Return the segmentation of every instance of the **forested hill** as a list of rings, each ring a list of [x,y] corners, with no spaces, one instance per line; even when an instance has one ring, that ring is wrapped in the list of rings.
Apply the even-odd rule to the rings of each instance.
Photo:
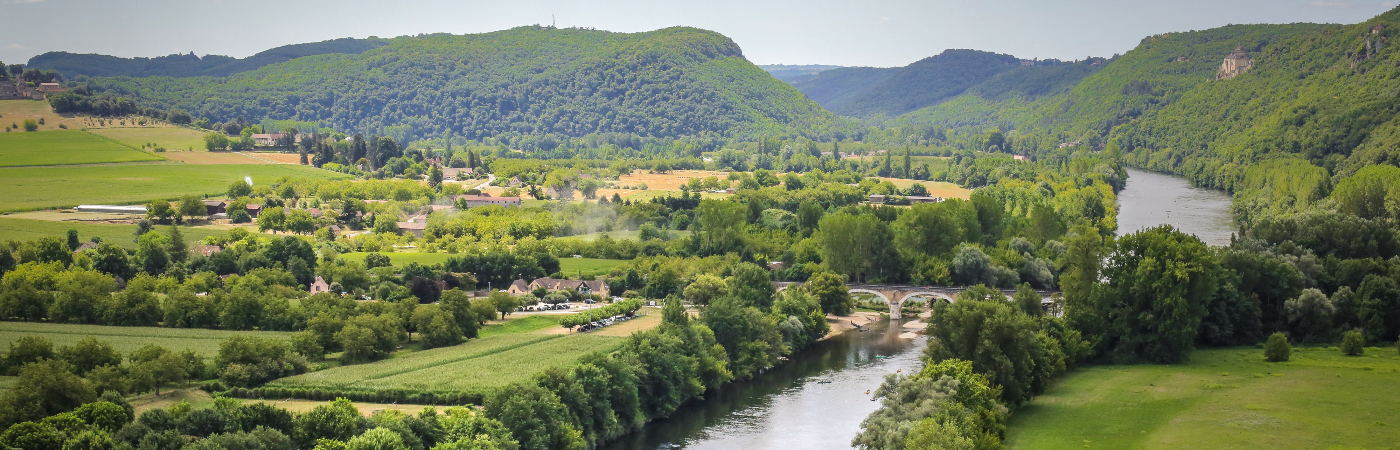
[[[1392,10],[1360,24],[1235,25],[1207,30],[1148,36],[1137,46],[1065,92],[1037,98],[997,98],[971,93],[898,118],[903,122],[955,125],[978,125],[1010,132],[1009,136],[1049,136],[1061,142],[1081,141],[1102,148],[1117,148],[1131,165],[1184,175],[1201,184],[1237,191],[1270,192],[1259,199],[1252,193],[1244,209],[1300,209],[1326,196],[1329,186],[1370,164],[1400,164],[1400,95],[1396,89],[1400,71],[1400,41],[1390,43],[1400,31],[1400,12]],[[1217,76],[1224,58],[1239,47],[1254,61],[1251,69],[1230,79]],[[1292,160],[1262,165],[1257,163],[1276,159]]]
[[[31,58],[26,67],[43,70],[56,70],[64,76],[69,78],[79,75],[92,76],[131,76],[135,77],[156,76],[181,77],[206,76],[222,77],[301,57],[333,53],[356,54],[388,44],[386,40],[376,38],[362,39],[343,38],[319,42],[288,45],[270,49],[242,59],[216,55],[207,55],[201,58],[192,53],[185,55],[175,54],[163,57],[147,58],[124,58],[94,54],[77,54],[65,52],[49,52]]]
[[[894,116],[932,105],[962,93],[969,88],[997,74],[1019,67],[1019,60],[1013,56],[973,50],[947,50],[942,53],[899,68],[880,68],[858,67],[834,69],[819,73],[809,79],[793,83],[798,89],[827,108],[840,114],[855,117]]]
[[[692,136],[726,138],[803,135],[823,140],[853,130],[854,124],[827,111],[745,59],[735,42],[711,31],[680,27],[632,34],[578,29],[522,27],[491,33],[468,35],[430,35],[389,39],[388,45],[358,54],[329,54],[304,57],[223,78],[113,77],[92,79],[93,88],[135,98],[145,106],[181,110],[213,120],[276,118],[315,122],[341,130],[386,134],[408,139],[451,134],[468,138],[616,133],[665,138]]]

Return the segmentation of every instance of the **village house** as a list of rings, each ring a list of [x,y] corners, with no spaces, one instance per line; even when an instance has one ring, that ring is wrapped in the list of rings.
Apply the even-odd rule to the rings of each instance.
[[[313,295],[325,292],[329,292],[329,285],[321,276],[317,276],[314,281],[310,286],[310,294]]]
[[[410,218],[407,222],[396,222],[396,224],[400,233],[409,233],[413,234],[415,238],[422,238],[423,232],[427,226],[427,217],[421,215]]]
[[[222,251],[221,247],[217,245],[209,245],[197,244],[190,247],[189,251],[191,255],[207,257],[211,256]]]
[[[517,207],[521,206],[521,197],[491,197],[488,195],[459,195],[454,198],[454,203],[465,201],[467,208],[483,206],[497,205],[507,207]]]
[[[553,292],[561,290],[574,290],[584,295],[599,295],[606,296],[610,294],[607,283],[602,280],[577,280],[557,279],[547,278],[538,278],[526,285],[524,280],[517,280],[506,290],[514,295],[521,295],[514,292],[528,293],[541,286],[548,292]]]
[[[470,168],[443,168],[443,174],[444,180],[451,181],[455,181],[471,175],[475,172]]]
[[[41,92],[48,94],[54,93],[58,93],[66,91],[68,89],[61,87],[60,83],[40,83],[37,89],[40,93]]]

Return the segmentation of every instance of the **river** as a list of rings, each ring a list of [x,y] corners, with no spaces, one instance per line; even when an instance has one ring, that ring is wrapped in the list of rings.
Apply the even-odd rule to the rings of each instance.
[[[1208,245],[1229,246],[1231,234],[1236,231],[1230,210],[1231,197],[1222,191],[1191,186],[1189,181],[1181,177],[1128,168],[1127,186],[1118,194],[1118,236],[1168,223],[1182,232],[1195,235]]]
[[[653,421],[639,431],[603,447],[607,450],[705,449],[849,449],[861,421],[878,407],[871,394],[883,381],[885,376],[898,370],[908,373],[921,367],[919,358],[925,343],[922,335],[917,339],[900,339],[898,321],[884,321],[869,325],[866,332],[850,331],[821,342],[797,354],[791,355],[793,359],[748,381],[732,383],[716,391],[708,392],[703,400],[688,402],[669,418]]]

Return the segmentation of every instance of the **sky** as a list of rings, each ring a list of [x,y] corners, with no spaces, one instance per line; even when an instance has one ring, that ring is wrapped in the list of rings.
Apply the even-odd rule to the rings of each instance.
[[[1395,7],[1391,1],[1351,0],[881,0],[854,1],[830,0],[782,1],[746,0],[685,1],[667,0],[558,1],[549,0],[0,0],[0,61],[10,64],[27,62],[30,57],[50,51],[150,57],[179,53],[212,54],[243,57],[277,46],[347,37],[387,37],[444,32],[456,34],[480,33],[534,24],[628,32],[646,31],[673,26],[690,26],[716,31],[732,38],[755,64],[817,64],[887,67],[902,66],[951,48],[970,48],[1031,58],[1071,60],[1125,53],[1144,37],[1165,32],[1199,30],[1234,24],[1310,22],[1356,24]]]

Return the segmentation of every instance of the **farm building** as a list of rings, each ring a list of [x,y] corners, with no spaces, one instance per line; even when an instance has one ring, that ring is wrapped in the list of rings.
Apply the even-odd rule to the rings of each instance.
[[[411,233],[417,238],[421,238],[425,229],[426,229],[427,225],[426,221],[418,222],[411,221],[407,222],[396,222],[397,226],[400,233]]]
[[[206,215],[212,216],[216,214],[226,214],[227,202],[220,200],[204,200],[203,202],[206,207]]]
[[[609,291],[606,282],[602,280],[575,280],[544,278],[539,278],[529,283],[527,292],[532,291],[538,287],[544,287],[548,293],[560,290],[572,289],[584,295],[608,295]],[[511,287],[515,288],[517,283],[523,283],[523,280],[516,280]]]
[[[464,201],[468,208],[481,206],[498,205],[508,207],[519,207],[521,204],[521,197],[492,197],[485,195],[459,195],[454,198],[454,203]]]
[[[207,257],[211,256],[222,251],[221,247],[217,245],[208,245],[198,244],[190,247],[189,251],[191,255],[195,255]]]
[[[325,292],[329,292],[329,285],[321,276],[317,276],[314,281],[310,286],[310,294],[314,295],[320,293]]]
[[[507,290],[508,293],[514,296],[522,295],[531,292],[529,284],[522,279],[517,279],[511,284]]]
[[[79,205],[75,210],[76,212],[85,213],[129,214],[141,214],[143,215],[147,213],[146,207],[141,205],[129,206],[107,205]]]
[[[445,180],[455,181],[467,176],[473,175],[473,168],[443,168],[443,176]]]

